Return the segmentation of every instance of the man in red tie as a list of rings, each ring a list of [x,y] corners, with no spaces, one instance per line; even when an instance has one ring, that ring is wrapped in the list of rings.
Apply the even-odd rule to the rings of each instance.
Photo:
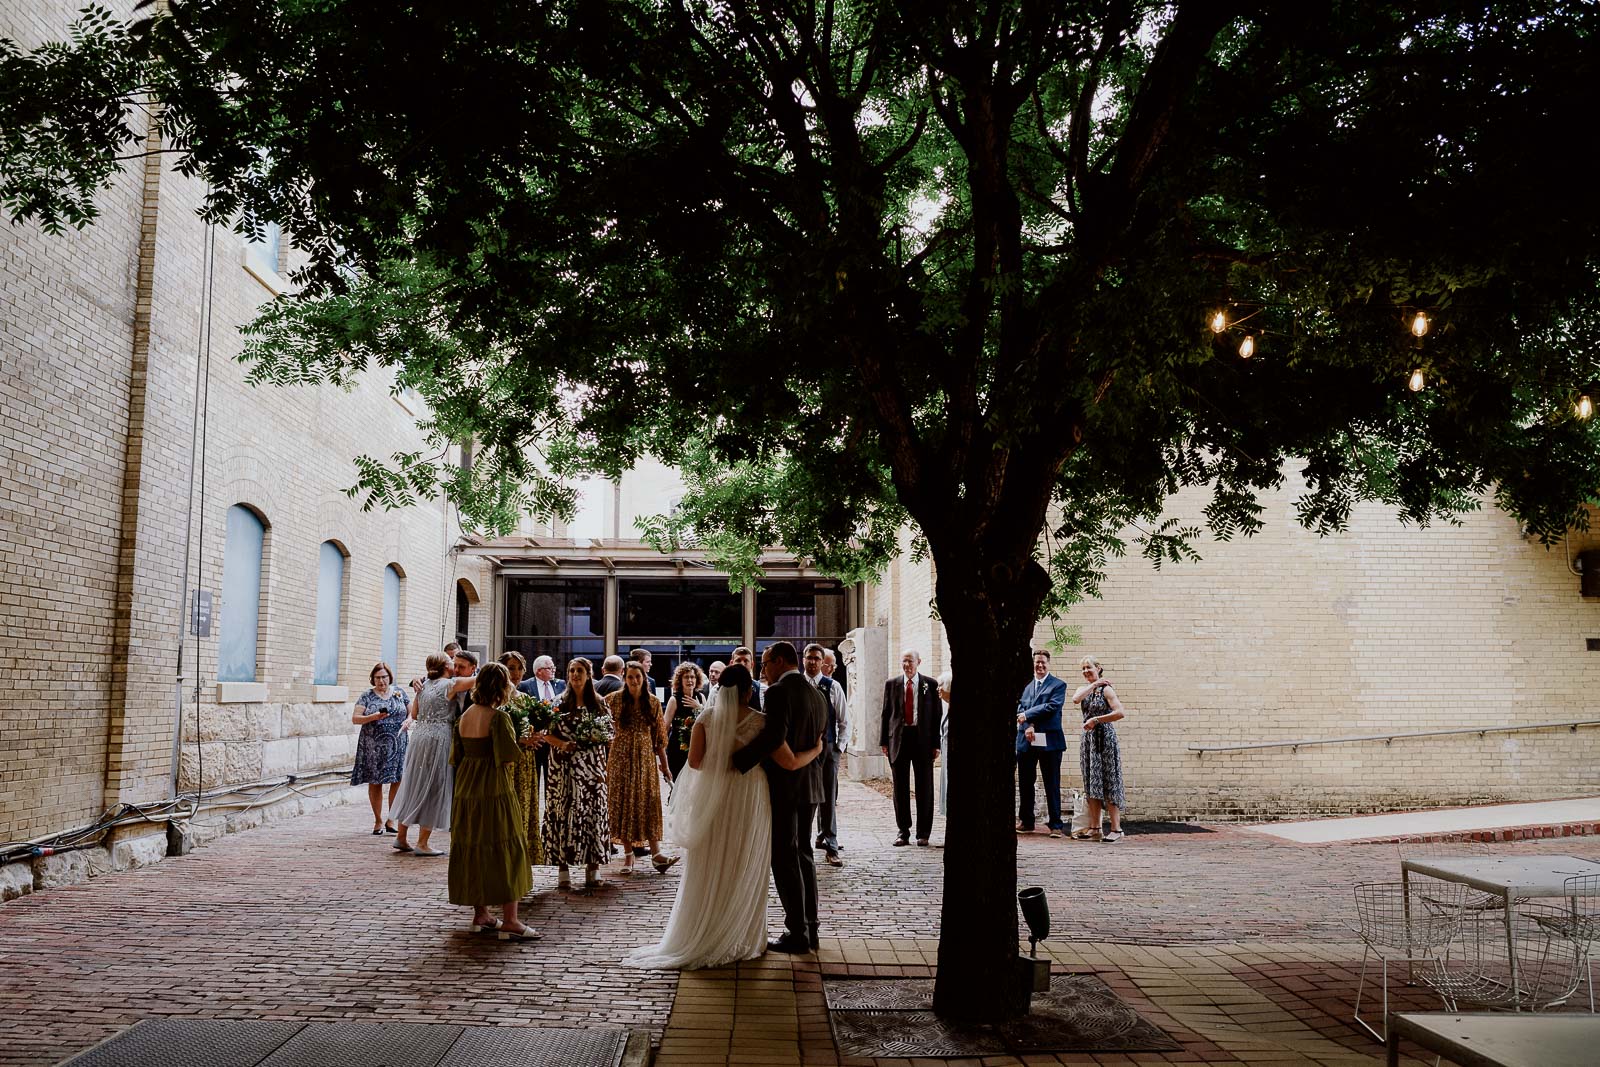
[[[897,847],[909,844],[911,829],[910,797],[911,777],[915,775],[917,802],[917,845],[925,847],[929,845],[934,810],[933,761],[939,754],[941,705],[935,680],[919,673],[920,655],[915,649],[906,649],[901,657],[902,675],[888,680],[885,688],[880,745],[890,762],[893,776],[893,798],[899,834],[894,843]]]

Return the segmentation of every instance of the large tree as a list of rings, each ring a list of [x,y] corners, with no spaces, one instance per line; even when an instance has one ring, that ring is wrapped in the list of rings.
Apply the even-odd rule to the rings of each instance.
[[[1598,7],[1573,0],[1426,3],[1020,0],[962,3],[819,0],[465,0],[173,0],[136,23],[96,15],[66,44],[29,53],[0,43],[0,197],[15,219],[82,226],[93,218],[94,194],[145,133],[145,101],[158,101],[163,148],[206,182],[209,217],[246,230],[277,220],[311,256],[300,294],[263,315],[247,353],[263,381],[340,381],[380,363],[432,402],[439,439],[477,439],[477,476],[449,475],[424,455],[367,459],[359,477],[375,504],[445,487],[477,522],[499,526],[518,508],[564,507],[559,477],[583,467],[617,473],[646,451],[683,468],[698,487],[684,511],[653,524],[657,539],[700,538],[748,577],[758,544],[781,543],[845,577],[872,572],[908,520],[930,554],[957,679],[937,1010],[989,1020],[1015,1012],[1015,864],[1011,827],[1013,703],[1036,622],[1090,593],[1129,528],[1154,561],[1191,555],[1200,532],[1163,517],[1166,498],[1186,485],[1209,488],[1208,526],[1222,538],[1260,527],[1259,494],[1303,477],[1298,517],[1320,533],[1340,530],[1356,501],[1381,500],[1420,524],[1493,500],[1547,540],[1578,524],[1600,477],[1594,432],[1574,408],[1594,381],[1600,208],[1585,157],[1596,108]]]

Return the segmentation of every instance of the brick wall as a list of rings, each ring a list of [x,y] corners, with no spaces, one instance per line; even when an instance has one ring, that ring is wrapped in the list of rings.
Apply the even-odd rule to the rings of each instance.
[[[1585,637],[1600,637],[1600,602],[1584,600],[1559,544],[1552,552],[1521,537],[1514,521],[1489,506],[1454,525],[1421,530],[1401,525],[1388,508],[1358,507],[1348,533],[1319,540],[1293,523],[1294,485],[1266,500],[1268,529],[1253,539],[1203,545],[1201,563],[1154,569],[1140,557],[1113,561],[1101,599],[1078,606],[1065,621],[1080,629],[1080,643],[1057,656],[1056,672],[1073,684],[1079,655],[1099,656],[1130,714],[1118,727],[1134,817],[1374,810],[1416,806],[1600,794],[1600,728],[1430,738],[1196,756],[1189,744],[1258,742],[1600,718],[1593,695],[1600,680],[1600,652],[1586,652]],[[924,648],[927,672],[938,673],[943,633],[924,608],[932,569],[900,560],[868,594],[866,619],[888,626],[893,660],[904,643]],[[1170,514],[1197,522],[1204,497],[1191,493],[1173,500]],[[1076,761],[1069,752],[1063,779],[1077,785]],[[1598,542],[1574,535],[1572,555]],[[1040,625],[1036,640],[1048,643],[1050,627]]]
[[[402,575],[398,674],[408,678],[454,626],[454,598],[446,593],[455,528],[437,503],[370,514],[342,492],[356,479],[352,459],[421,447],[415,415],[392,396],[388,377],[371,373],[350,391],[247,386],[237,331],[274,292],[246,268],[243,240],[224,230],[210,231],[194,214],[201,190],[162,159],[135,164],[99,197],[102,219],[84,232],[52,237],[28,226],[0,226],[0,614],[5,624],[0,670],[0,840],[24,840],[88,823],[110,805],[166,799],[170,790],[187,547],[187,587],[210,589],[217,599],[212,637],[185,645],[180,785],[205,788],[349,765],[355,737],[349,703],[366,688],[368,668],[379,657],[384,567],[394,564]],[[266,521],[256,680],[265,685],[264,700],[220,704],[215,680],[218,632],[230,609],[221,596],[226,514],[234,504],[246,504]],[[332,538],[347,550],[339,679],[349,699],[316,703],[312,688],[319,545]],[[72,0],[7,6],[0,32],[25,46],[62,35],[80,5]],[[190,479],[197,371],[208,363],[210,374],[203,411],[204,461]],[[214,295],[208,334],[200,305],[208,281]],[[473,640],[488,634],[481,616]]]

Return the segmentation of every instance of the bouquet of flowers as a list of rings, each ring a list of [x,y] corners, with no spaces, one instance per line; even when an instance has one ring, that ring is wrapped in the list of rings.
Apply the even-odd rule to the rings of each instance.
[[[705,712],[706,704],[698,704],[691,709],[680,702],[671,726],[679,751],[688,752],[691,746],[692,729],[699,716]]]
[[[613,726],[609,715],[597,715],[580,703],[572,713],[562,718],[559,731],[563,736],[575,743],[579,749],[588,749],[611,743],[613,739]]]
[[[556,705],[526,693],[515,692],[505,708],[512,720],[516,735],[519,740],[524,739],[535,733],[549,733],[560,719]]]

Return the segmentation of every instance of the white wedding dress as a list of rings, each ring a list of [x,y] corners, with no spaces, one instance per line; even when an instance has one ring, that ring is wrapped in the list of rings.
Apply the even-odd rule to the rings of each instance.
[[[740,722],[737,689],[730,687],[718,691],[716,703],[704,719],[706,746],[700,769],[685,768],[675,785],[668,806],[664,835],[679,846],[683,857],[677,898],[659,944],[635,950],[623,962],[630,966],[652,969],[693,969],[722,966],[763,955],[767,944],[766,923],[771,852],[770,804],[765,771],[759,766],[742,775],[732,768],[732,753],[759,734],[765,717],[754,712]]]

